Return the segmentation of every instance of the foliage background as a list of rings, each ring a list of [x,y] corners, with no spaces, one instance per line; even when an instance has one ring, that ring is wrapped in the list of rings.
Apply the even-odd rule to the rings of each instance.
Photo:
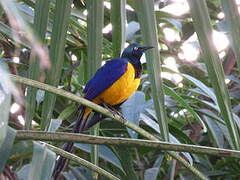
[[[0,42],[1,65],[0,94],[0,112],[3,118],[0,122],[5,126],[0,126],[0,162],[1,178],[30,179],[34,177],[49,179],[56,154],[46,147],[36,142],[15,140],[16,130],[27,129],[66,132],[71,132],[74,122],[78,104],[63,97],[53,95],[37,89],[19,85],[14,88],[7,74],[7,69],[14,74],[43,82],[81,96],[85,84],[100,65],[110,58],[119,56],[122,49],[132,42],[144,43],[149,34],[155,34],[143,25],[156,22],[157,38],[159,48],[155,54],[149,54],[142,58],[144,69],[141,85],[137,92],[121,107],[121,111],[126,119],[146,130],[156,137],[160,137],[173,143],[199,145],[230,149],[239,149],[239,131],[240,123],[239,114],[240,110],[239,101],[240,88],[239,69],[236,64],[238,53],[238,48],[236,44],[239,26],[238,1],[200,0],[191,0],[187,1],[183,0],[168,0],[154,1],[154,11],[150,11],[151,7],[143,6],[150,3],[143,0],[138,2],[130,0],[94,1],[64,0],[60,1],[46,0],[29,0],[9,1],[1,0]],[[96,164],[121,179],[193,179],[197,178],[190,171],[163,151],[146,147],[130,147],[98,145],[98,146],[80,143],[76,143],[74,154]],[[238,179],[240,170],[238,158],[210,156],[205,154],[181,153],[184,158],[206,176],[212,179]],[[124,137],[142,139],[145,138],[120,123],[107,118],[90,133],[110,137]],[[105,179],[105,177],[94,173],[89,169],[75,162],[71,162],[68,168],[63,174],[64,179]],[[159,87],[153,84],[153,72],[157,73],[157,78],[164,93],[164,97],[157,91]],[[156,109],[156,103],[160,98],[163,105]],[[51,142],[53,146],[61,147],[63,143]],[[211,34],[203,34],[213,28],[213,40]],[[156,16],[156,21],[151,22],[151,15]],[[15,99],[10,99],[10,92],[15,95]],[[161,68],[155,65],[157,60],[161,64]],[[204,11],[205,1],[208,11]],[[159,123],[160,116],[165,120]],[[7,122],[14,130],[6,126]],[[157,57],[160,52],[160,59],[150,57]],[[226,84],[228,91],[223,90]],[[200,40],[200,45],[197,39],[197,34]],[[9,120],[7,114],[10,109]],[[215,87],[224,87],[219,90]],[[207,12],[210,16],[209,23]],[[223,69],[225,76],[221,74]]]

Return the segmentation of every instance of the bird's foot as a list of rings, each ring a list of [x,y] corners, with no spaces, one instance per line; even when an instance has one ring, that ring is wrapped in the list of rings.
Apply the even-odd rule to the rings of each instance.
[[[108,110],[114,114],[118,115],[119,116],[123,119],[125,120],[124,116],[118,111],[113,107],[111,105],[104,103],[102,103],[104,108],[108,109]]]

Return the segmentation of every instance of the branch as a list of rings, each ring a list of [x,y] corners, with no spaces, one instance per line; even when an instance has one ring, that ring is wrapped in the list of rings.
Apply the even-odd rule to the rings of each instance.
[[[153,148],[158,148],[162,150],[167,150],[184,152],[197,153],[212,155],[224,157],[229,157],[240,158],[240,151],[235,150],[231,150],[219,148],[210,147],[206,146],[201,146],[185,144],[180,144],[170,143],[158,141],[143,140],[126,138],[106,137],[87,135],[83,134],[69,133],[52,132],[36,131],[22,130],[18,130],[16,135],[16,139],[19,140],[38,140],[43,141],[66,142],[78,142],[92,144],[116,145],[131,146],[141,146]]]
[[[96,172],[107,177],[112,180],[121,180],[110,173],[99,167],[79,157],[68,152],[56,147],[49,144],[43,143],[44,145],[57,154],[58,154],[66,158],[76,162]]]
[[[123,124],[129,128],[137,132],[146,138],[152,140],[156,141],[160,141],[161,140],[149,133],[143,129],[128,121],[127,121],[120,116],[116,114],[114,114],[108,110],[94,103],[83,98],[73,94],[61,89],[36,81],[19,76],[9,74],[10,78],[15,81],[19,83],[23,84],[40,89],[47,91],[74,101],[91,108],[98,112],[99,112]],[[203,180],[207,180],[207,178],[203,174],[190,164],[176,152],[168,151],[166,152],[175,159],[182,163],[182,164],[194,174],[198,177]]]

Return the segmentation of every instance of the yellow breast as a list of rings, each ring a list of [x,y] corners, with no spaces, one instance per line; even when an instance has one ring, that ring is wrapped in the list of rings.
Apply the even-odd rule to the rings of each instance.
[[[99,104],[102,102],[106,103],[113,106],[121,103],[128,99],[137,89],[140,83],[140,78],[135,79],[135,70],[132,64],[128,63],[127,69],[125,73],[114,83],[107,89],[94,99],[93,100],[94,103]],[[92,110],[93,109],[87,108],[86,109],[84,114],[84,118],[85,118],[89,115]]]
[[[97,97],[95,101],[100,103],[102,101],[110,105],[116,105],[121,103],[128,99],[137,89],[140,83],[140,78],[135,79],[135,72],[134,68],[132,64],[128,63],[127,69],[125,73],[114,83],[106,90]]]

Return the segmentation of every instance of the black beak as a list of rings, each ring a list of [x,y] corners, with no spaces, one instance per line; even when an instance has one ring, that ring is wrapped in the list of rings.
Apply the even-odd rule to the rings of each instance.
[[[144,52],[145,51],[149,49],[155,48],[152,46],[142,46],[137,48],[141,49],[140,50]]]

